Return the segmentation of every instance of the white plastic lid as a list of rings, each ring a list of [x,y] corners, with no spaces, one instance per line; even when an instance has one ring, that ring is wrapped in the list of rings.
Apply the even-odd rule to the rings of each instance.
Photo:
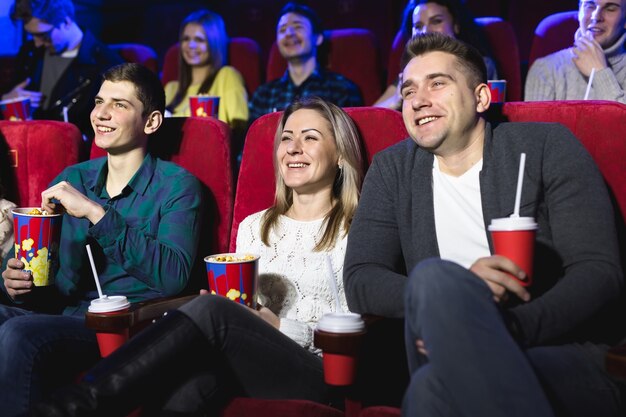
[[[88,309],[89,312],[98,313],[103,313],[116,311],[124,309],[130,306],[130,304],[125,296],[118,295],[112,296],[108,296],[104,295],[103,297],[92,300]]]
[[[488,228],[489,231],[506,231],[529,230],[536,230],[538,225],[533,217],[506,217],[504,218],[492,219],[491,223]]]
[[[338,333],[348,333],[361,331],[365,329],[365,324],[360,314],[350,313],[336,313],[328,313],[322,316],[322,317],[317,324],[317,329],[322,331]]]

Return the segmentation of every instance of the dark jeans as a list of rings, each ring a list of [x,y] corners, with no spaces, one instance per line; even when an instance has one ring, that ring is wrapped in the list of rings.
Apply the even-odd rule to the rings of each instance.
[[[454,263],[440,260],[428,260],[419,264],[411,274],[406,293],[406,344],[412,380],[403,400],[403,416],[521,416],[620,416],[619,391],[605,373],[601,361],[605,347],[589,345],[575,345],[547,346],[522,349],[509,333],[498,306],[493,300],[491,291],[485,283],[468,270]],[[418,353],[415,343],[418,338],[424,341],[428,358]]]
[[[234,396],[244,396],[271,399],[305,399],[324,403],[328,402],[327,388],[324,382],[321,358],[305,349],[257,316],[249,308],[217,296],[200,296],[179,309],[193,321],[204,335],[211,348],[201,357],[197,358],[198,368],[189,378],[166,402],[165,410],[180,412],[194,412],[200,409],[211,410],[217,408]]]
[[[79,373],[93,365],[100,357],[94,332],[85,327],[84,319],[80,317],[40,314],[14,307],[0,306],[0,403],[2,407],[0,414],[4,417],[25,415],[33,403],[46,396],[61,384],[66,384],[76,379]]]

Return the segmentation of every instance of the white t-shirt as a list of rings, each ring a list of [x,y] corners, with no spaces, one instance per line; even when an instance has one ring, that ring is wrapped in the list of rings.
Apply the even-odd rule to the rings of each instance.
[[[259,254],[259,301],[275,313],[281,319],[280,330],[300,345],[316,353],[321,352],[313,346],[313,331],[322,314],[335,311],[336,301],[329,286],[328,269],[326,256],[330,257],[335,282],[340,296],[340,302],[344,311],[348,311],[343,284],[343,265],[347,241],[347,237],[340,233],[333,249],[328,252],[314,252],[313,249],[320,240],[323,233],[324,219],[305,222],[294,220],[286,216],[279,216],[278,226],[270,234],[270,246],[264,245],[260,238],[260,222],[265,210],[246,217],[240,224],[237,236],[237,252]]]
[[[490,255],[489,247],[484,224],[481,199],[479,176],[483,163],[482,159],[461,176],[455,177],[444,173],[440,171],[437,158],[435,156],[433,167],[433,190],[435,223],[438,245],[441,258],[455,262],[468,268],[478,259]]]

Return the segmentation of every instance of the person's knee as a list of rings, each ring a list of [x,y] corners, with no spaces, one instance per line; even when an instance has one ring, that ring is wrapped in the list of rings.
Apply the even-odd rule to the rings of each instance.
[[[179,310],[186,315],[200,327],[209,320],[216,324],[229,320],[237,315],[238,310],[245,310],[249,307],[236,303],[225,297],[213,295],[204,295],[198,297],[186,304],[180,307]]]
[[[444,297],[447,299],[455,294],[459,293],[459,276],[469,273],[466,269],[456,263],[439,259],[434,258],[421,261],[411,272],[407,286],[407,304],[416,303],[428,300],[438,300]]]
[[[0,349],[4,352],[15,352],[24,349],[25,345],[31,343],[33,340],[33,335],[37,334],[35,329],[33,329],[33,323],[28,316],[18,316],[7,320],[0,327]]]

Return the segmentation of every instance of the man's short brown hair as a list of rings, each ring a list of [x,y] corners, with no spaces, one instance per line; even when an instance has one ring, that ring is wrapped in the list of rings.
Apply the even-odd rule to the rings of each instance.
[[[468,44],[449,36],[438,33],[430,33],[416,35],[407,42],[401,61],[401,68],[404,69],[411,59],[432,52],[441,52],[448,53],[455,56],[461,69],[467,76],[469,86],[472,90],[480,84],[487,82],[487,72],[483,57],[475,48]]]

